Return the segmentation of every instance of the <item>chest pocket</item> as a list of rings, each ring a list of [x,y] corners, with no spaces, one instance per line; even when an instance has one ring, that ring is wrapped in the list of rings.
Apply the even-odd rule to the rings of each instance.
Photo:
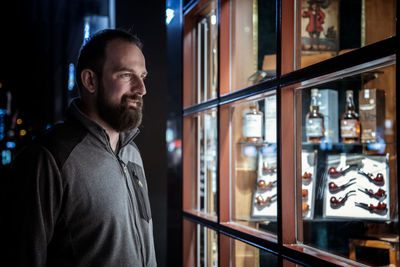
[[[145,187],[146,184],[144,175],[143,170],[140,166],[132,162],[128,162],[127,166],[132,178],[132,183],[135,191],[135,195],[136,201],[139,211],[141,218],[142,218],[148,222],[151,218],[151,211],[150,206],[147,189]]]

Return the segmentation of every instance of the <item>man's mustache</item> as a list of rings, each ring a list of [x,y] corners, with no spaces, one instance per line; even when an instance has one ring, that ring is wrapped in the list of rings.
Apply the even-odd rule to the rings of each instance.
[[[143,101],[142,97],[137,94],[132,94],[134,95],[124,95],[122,99],[122,103],[126,103],[128,100],[132,100],[137,101],[137,105],[138,107],[142,107],[143,103]]]

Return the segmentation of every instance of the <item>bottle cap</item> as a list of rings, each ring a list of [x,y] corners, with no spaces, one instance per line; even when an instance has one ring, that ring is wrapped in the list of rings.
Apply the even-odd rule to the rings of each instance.
[[[317,88],[313,88],[312,90],[311,88],[311,95],[314,96],[318,96],[318,89]]]

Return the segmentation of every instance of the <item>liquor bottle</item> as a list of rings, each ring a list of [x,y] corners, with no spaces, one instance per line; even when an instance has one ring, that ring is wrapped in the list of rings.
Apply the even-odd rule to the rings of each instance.
[[[259,112],[258,106],[256,103],[252,103],[251,105],[243,117],[242,130],[243,137],[245,142],[250,142],[254,143],[263,141],[262,140],[262,134],[263,118],[263,114],[260,110]]]
[[[346,143],[350,143],[359,142],[360,140],[360,123],[358,115],[355,110],[355,108],[353,96],[353,91],[351,90],[347,90],[346,93],[346,102],[345,111],[341,118],[340,127],[341,125],[341,132],[342,142]]]
[[[319,143],[324,136],[325,129],[324,128],[324,116],[319,112],[318,97],[318,89],[312,89],[311,92],[311,98],[310,111],[307,113],[306,118],[306,134],[308,142],[317,143]]]

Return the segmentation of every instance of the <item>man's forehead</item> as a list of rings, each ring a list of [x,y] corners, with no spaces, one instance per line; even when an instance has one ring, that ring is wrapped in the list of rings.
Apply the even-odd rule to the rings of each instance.
[[[145,66],[145,59],[143,54],[140,48],[134,43],[130,42],[120,39],[116,39],[109,42],[106,47],[105,62],[112,65],[112,67],[116,67],[117,64],[119,68],[121,64],[124,65],[137,64]]]

